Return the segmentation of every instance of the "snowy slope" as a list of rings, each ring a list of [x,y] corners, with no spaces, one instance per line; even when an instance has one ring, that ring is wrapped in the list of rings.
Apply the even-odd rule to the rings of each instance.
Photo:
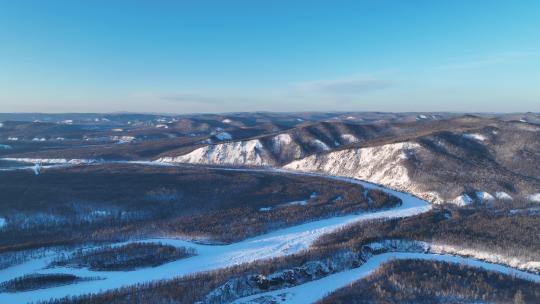
[[[473,202],[472,198],[468,195],[466,194],[462,194],[454,199],[452,202],[453,203],[459,206],[466,206],[472,204]]]
[[[512,201],[513,199],[508,193],[501,191],[497,191],[495,195],[497,198],[498,199],[502,201]]]
[[[438,203],[442,202],[441,198],[435,193],[419,190],[417,186],[411,181],[408,170],[405,163],[410,155],[423,148],[419,144],[412,142],[397,143],[371,147],[346,149],[323,154],[319,154],[311,155],[303,159],[291,162],[283,167],[286,169],[307,172],[318,172],[338,176],[345,176],[360,179],[379,184],[395,189],[406,191],[414,194],[427,200]]]
[[[261,166],[274,165],[271,155],[258,139],[252,139],[254,140],[231,142],[205,146],[197,149],[187,154],[175,157],[166,157],[156,160],[159,162],[172,162],[181,163],[204,164],[227,165]]]
[[[311,154],[329,151],[336,147],[350,144],[360,141],[360,137],[366,137],[366,131],[359,126],[349,125],[337,122],[332,123],[322,122],[299,127],[276,133],[268,134],[248,139],[220,143],[213,145],[206,145],[184,155],[168,155],[159,159],[161,161],[202,164],[249,166],[264,165],[274,165],[278,166]],[[223,132],[216,135],[219,140],[233,140],[233,134]]]

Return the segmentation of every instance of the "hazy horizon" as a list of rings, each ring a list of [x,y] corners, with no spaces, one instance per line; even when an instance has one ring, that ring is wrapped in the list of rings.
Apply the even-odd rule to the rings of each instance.
[[[143,115],[166,116],[186,116],[209,115],[223,116],[247,114],[274,114],[278,115],[295,114],[301,115],[304,114],[353,114],[357,113],[370,114],[376,113],[385,114],[444,114],[488,116],[492,115],[496,116],[501,115],[518,115],[529,114],[540,115],[540,112],[528,111],[487,112],[474,112],[452,111],[369,111],[347,111],[345,110],[335,111],[262,111],[247,111],[225,112],[191,112],[187,113],[163,112],[111,111],[113,112],[0,112],[0,115],[54,115],[62,116],[77,115]]]

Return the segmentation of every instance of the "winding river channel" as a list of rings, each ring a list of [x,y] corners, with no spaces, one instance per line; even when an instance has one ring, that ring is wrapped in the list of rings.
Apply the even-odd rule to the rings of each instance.
[[[68,285],[15,293],[0,293],[0,303],[26,303],[99,292],[130,285],[158,280],[169,279],[198,272],[217,269],[238,264],[292,254],[309,248],[320,236],[355,222],[384,218],[398,218],[414,216],[428,211],[432,208],[429,203],[412,195],[354,179],[313,174],[309,174],[331,179],[337,179],[369,188],[381,189],[400,198],[404,203],[400,206],[390,209],[372,212],[366,212],[314,221],[278,230],[239,242],[225,245],[205,245],[184,240],[167,238],[135,240],[130,242],[150,242],[157,241],[167,244],[195,248],[198,254],[192,257],[164,264],[156,267],[125,271],[93,271],[84,268],[80,269],[63,267],[47,268],[48,264],[58,253],[52,252],[44,257],[35,259],[4,269],[0,270],[0,283],[18,277],[29,274],[62,273],[72,274],[83,277],[99,277],[99,280],[85,281]],[[361,267],[327,276],[321,279],[290,288],[268,293],[266,297],[286,293],[286,303],[310,303],[333,291],[369,274],[377,267],[390,259],[401,258],[407,259],[416,258],[466,263],[472,266],[517,275],[529,280],[540,282],[540,276],[497,264],[492,264],[472,259],[445,255],[413,253],[385,253],[373,257]],[[266,171],[282,174],[300,174],[300,173],[271,169],[236,169],[214,168],[218,170]],[[257,295],[237,301],[240,302],[249,302],[261,295]]]

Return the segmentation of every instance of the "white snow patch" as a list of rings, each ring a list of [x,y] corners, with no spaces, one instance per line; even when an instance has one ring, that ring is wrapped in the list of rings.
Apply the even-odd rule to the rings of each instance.
[[[472,139],[479,141],[485,141],[487,139],[484,135],[477,133],[472,133],[468,134],[464,134],[463,136],[467,138]]]
[[[224,123],[228,124],[232,123],[232,120],[228,119],[228,118],[224,119],[223,118],[222,123]]]
[[[289,134],[285,133],[283,134],[279,134],[273,137],[272,142],[273,140],[273,150],[275,153],[279,153],[283,147],[284,147],[291,144],[292,142],[292,138]]]
[[[73,124],[73,120],[69,119],[61,121],[62,124],[69,124],[69,125]]]
[[[130,136],[124,135],[126,136],[113,136],[112,135],[111,140],[116,141],[121,144],[126,143],[134,142],[135,138],[134,136]]]
[[[536,194],[532,194],[528,196],[528,200],[532,202],[539,203],[540,203],[540,193],[534,193]]]
[[[454,199],[452,202],[452,203],[457,205],[460,206],[465,206],[469,205],[473,202],[472,198],[468,195],[466,194],[462,194]]]
[[[512,201],[513,199],[510,195],[505,192],[499,191],[495,193],[496,198],[502,201]]]
[[[276,135],[273,139],[274,143],[280,145],[280,146],[284,145],[288,145],[292,143],[292,138],[289,134],[285,133],[284,134],[280,134]]]
[[[115,132],[122,132],[125,131],[121,128],[113,128],[112,131]]]
[[[298,201],[294,201],[283,204],[283,206],[289,206],[300,205],[304,206],[308,204],[307,200],[300,200]]]
[[[32,139],[32,141],[37,142],[42,142],[46,141],[46,138],[42,137],[41,138],[35,137]]]
[[[167,129],[169,128],[168,125],[164,124],[158,124],[154,127],[159,128]]]
[[[340,136],[342,140],[345,144],[348,144],[353,143],[358,141],[358,138],[351,134],[341,134]]]
[[[33,167],[32,169],[33,169],[35,175],[39,175],[42,167],[40,163],[36,163]]]
[[[20,139],[17,137],[8,137],[8,141],[17,141]]]
[[[226,132],[221,132],[214,136],[220,140],[232,140],[232,135],[230,133]]]
[[[495,199],[490,193],[482,191],[477,191],[476,194],[477,197],[480,201],[480,203],[490,202],[491,201],[495,200]]]
[[[263,207],[258,210],[262,212],[267,212],[272,210],[272,208],[270,207]]]

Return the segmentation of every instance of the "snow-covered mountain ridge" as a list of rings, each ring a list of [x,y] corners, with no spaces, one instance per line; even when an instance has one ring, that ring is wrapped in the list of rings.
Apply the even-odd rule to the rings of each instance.
[[[205,145],[183,155],[165,155],[157,160],[161,162],[172,162],[201,164],[224,165],[253,166],[280,166],[291,161],[296,160],[311,154],[329,151],[335,148],[345,146],[359,141],[362,133],[360,128],[337,123],[322,123],[314,125],[301,127],[275,134],[270,134],[245,140],[227,141]]]
[[[328,124],[299,128],[276,134],[245,140],[224,142],[200,147],[187,154],[159,158],[158,162],[170,162],[200,164],[244,166],[269,166],[304,172],[315,172],[361,179],[395,189],[412,193],[433,203],[447,202],[462,206],[475,203],[489,204],[495,201],[509,202],[515,199],[533,201],[531,197],[540,190],[540,176],[537,169],[540,159],[540,133],[538,129],[524,124],[489,121],[466,117],[459,120],[447,121],[432,125],[360,126],[356,127],[332,124]]]

